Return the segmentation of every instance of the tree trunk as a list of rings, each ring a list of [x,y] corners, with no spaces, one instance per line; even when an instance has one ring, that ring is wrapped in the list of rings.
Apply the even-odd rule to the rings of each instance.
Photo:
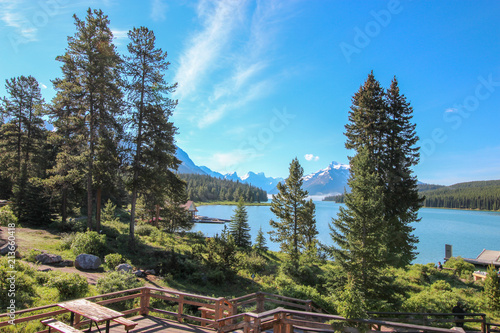
[[[96,230],[99,234],[101,231],[101,206],[102,188],[100,185],[97,189],[96,196]]]

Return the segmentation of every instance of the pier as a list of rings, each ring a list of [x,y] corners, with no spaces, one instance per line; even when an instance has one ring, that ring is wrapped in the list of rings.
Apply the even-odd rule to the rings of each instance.
[[[230,220],[217,218],[213,218],[205,216],[200,216],[196,215],[192,220],[193,222],[198,223],[204,223],[219,224],[223,224],[229,222],[230,222]]]

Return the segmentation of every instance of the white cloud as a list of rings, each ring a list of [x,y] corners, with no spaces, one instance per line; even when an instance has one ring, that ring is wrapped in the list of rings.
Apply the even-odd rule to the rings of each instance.
[[[458,110],[455,108],[449,108],[444,111],[447,113],[456,113]]]
[[[122,44],[122,40],[124,40],[128,38],[128,34],[129,30],[123,30],[111,29],[114,39],[114,44],[116,45],[120,45]]]
[[[27,4],[25,2],[23,5],[22,1],[5,0],[0,2],[0,19],[4,22],[6,26],[13,28],[17,36],[11,36],[13,39],[20,40],[25,43],[28,42],[36,41],[36,37],[38,29],[35,26],[28,18]]]
[[[314,156],[314,154],[307,154],[304,156],[307,161],[318,161],[320,159],[319,156]]]
[[[41,83],[40,85],[42,89],[47,89],[47,86],[45,84]]]
[[[155,21],[164,21],[166,18],[166,12],[168,7],[164,0],[152,0],[150,17]]]
[[[215,153],[209,158],[208,163],[211,169],[223,173],[231,172],[237,169],[238,164],[243,164],[251,157],[245,150],[237,149],[230,152],[222,153]]]

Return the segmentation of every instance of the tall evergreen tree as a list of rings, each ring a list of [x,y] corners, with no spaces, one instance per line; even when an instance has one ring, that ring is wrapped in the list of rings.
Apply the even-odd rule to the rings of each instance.
[[[168,85],[164,78],[164,73],[168,68],[167,53],[156,47],[155,43],[156,39],[154,33],[145,27],[139,27],[130,31],[128,35],[131,41],[128,45],[129,56],[126,57],[125,66],[125,72],[128,78],[127,90],[129,100],[132,105],[131,125],[133,152],[131,189],[132,193],[130,229],[130,243],[134,244],[135,207],[138,194],[147,191],[155,191],[157,200],[156,205],[162,206],[167,199],[163,190],[173,181],[177,183],[177,177],[172,170],[176,170],[180,162],[175,156],[176,150],[174,139],[177,129],[170,120],[178,101],[170,99],[167,95],[175,90],[178,84]],[[185,185],[170,189],[174,190],[185,191]],[[173,201],[172,195],[170,201]]]
[[[302,189],[303,179],[303,169],[296,157],[290,164],[289,171],[289,176],[284,182],[277,185],[278,190],[278,194],[274,196],[271,205],[271,210],[278,219],[278,221],[270,220],[270,225],[275,229],[269,232],[271,240],[280,243],[281,250],[289,255],[293,264],[297,267],[301,251],[306,245],[306,231],[311,229],[311,225],[315,223],[312,219],[313,214],[310,214],[311,207],[307,203],[306,199],[308,192]]]
[[[387,91],[385,97],[385,106],[387,121],[387,127],[385,133],[385,149],[382,155],[382,169],[380,173],[382,177],[384,186],[385,219],[387,224],[387,232],[390,236],[387,243],[388,263],[394,266],[403,267],[411,263],[416,258],[416,244],[418,240],[412,233],[414,229],[410,224],[419,221],[418,211],[422,206],[425,198],[420,198],[417,186],[417,178],[413,174],[412,167],[418,164],[419,158],[419,149],[416,145],[418,140],[415,129],[416,125],[411,122],[413,110],[405,96],[400,93],[397,79],[394,77],[390,87]]]
[[[348,182],[352,193],[345,193],[345,208],[341,207],[337,218],[332,220],[334,226],[330,225],[332,239],[337,245],[331,248],[334,259],[353,280],[354,285],[358,286],[365,296],[372,297],[378,285],[379,270],[385,266],[386,250],[385,240],[387,236],[382,228],[384,216],[383,205],[383,189],[380,183],[374,162],[369,156],[368,148],[362,147],[356,156],[350,159],[351,173]]]
[[[70,76],[66,75],[62,80],[78,85],[79,93],[76,100],[84,109],[84,117],[86,128],[86,140],[88,144],[85,153],[87,168],[86,172],[87,186],[87,204],[88,228],[92,230],[93,202],[95,188],[100,192],[105,183],[116,174],[118,147],[122,129],[119,118],[123,110],[120,74],[120,66],[121,60],[113,43],[113,35],[109,26],[108,17],[100,10],[93,10],[89,8],[85,21],[74,15],[76,30],[75,35],[68,37],[68,46],[64,55],[56,58],[63,63],[63,71],[73,71]],[[100,202],[96,199],[97,208],[100,212]],[[99,229],[99,218],[95,227]],[[68,89],[72,89],[73,85],[68,84]]]
[[[234,215],[231,217],[231,221],[229,225],[229,232],[233,237],[235,242],[238,247],[249,248],[251,245],[250,227],[248,223],[248,214],[246,210],[244,200],[241,196],[234,211]]]
[[[483,295],[484,301],[489,310],[494,311],[500,311],[500,279],[497,274],[497,272],[494,265],[488,265],[487,273],[484,285]]]

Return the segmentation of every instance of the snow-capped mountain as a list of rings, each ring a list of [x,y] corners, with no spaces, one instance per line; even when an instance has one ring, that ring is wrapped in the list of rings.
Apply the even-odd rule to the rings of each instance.
[[[303,188],[308,191],[310,196],[323,196],[340,194],[344,192],[344,189],[348,189],[347,184],[347,180],[349,176],[349,165],[341,164],[333,161],[328,167],[306,176],[304,178]],[[276,194],[277,190],[276,185],[285,179],[282,178],[266,177],[263,172],[258,173],[250,172],[240,178],[236,172],[224,174],[216,172],[205,166],[197,166],[181,148],[177,147],[176,157],[183,162],[178,169],[178,173],[186,173],[203,174],[218,178],[222,178],[234,181],[238,181],[258,187],[264,190],[269,194]]]
[[[310,195],[319,196],[323,196],[340,194],[344,192],[344,190],[348,188],[347,183],[350,170],[350,165],[341,164],[333,161],[328,167],[303,177],[304,182],[303,184],[303,188],[308,191]]]

